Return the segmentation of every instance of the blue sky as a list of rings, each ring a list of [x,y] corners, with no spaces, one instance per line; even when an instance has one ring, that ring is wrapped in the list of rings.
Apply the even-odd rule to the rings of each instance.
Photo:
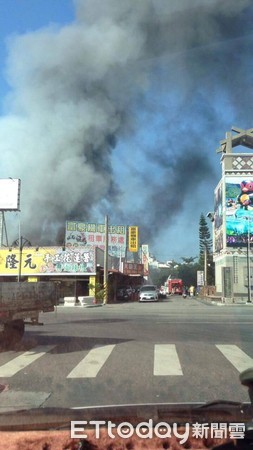
[[[221,176],[220,157],[215,150],[233,124],[246,129],[252,127],[252,57],[253,35],[251,29],[253,9],[250,1],[225,0],[204,2],[195,0],[190,4],[182,0],[169,2],[157,0],[155,20],[152,14],[152,0],[136,2],[134,10],[132,2],[76,0],[1,0],[0,5],[0,85],[1,105],[0,130],[2,161],[0,177],[18,177],[22,179],[21,215],[24,232],[32,240],[56,238],[60,226],[68,219],[99,221],[108,213],[112,222],[140,226],[140,235],[143,243],[149,243],[151,252],[160,260],[178,259],[182,256],[198,256],[198,225],[200,214],[213,210],[213,191]]]
[[[68,23],[74,19],[74,10],[72,1],[68,0],[10,0],[6,1],[2,0],[0,2],[0,56],[2,69],[0,73],[0,88],[1,98],[4,96],[9,87],[5,77],[4,70],[5,62],[8,55],[7,43],[9,38],[14,35],[35,31],[39,28],[46,27],[51,23],[62,25]]]

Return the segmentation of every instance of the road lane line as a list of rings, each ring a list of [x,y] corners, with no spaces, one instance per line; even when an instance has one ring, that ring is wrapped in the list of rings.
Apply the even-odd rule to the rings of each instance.
[[[38,346],[33,349],[29,351],[25,352],[8,362],[1,366],[0,367],[0,377],[11,377],[35,361],[40,358],[48,352],[53,348],[56,346]]]
[[[249,368],[253,366],[253,359],[250,357],[237,346],[235,345],[216,345],[216,346],[220,351],[233,366],[240,372]]]
[[[157,321],[156,324],[163,324],[167,323],[174,324],[182,324],[187,325],[198,324],[202,325],[204,324],[208,324],[220,326],[220,325],[224,326],[238,325],[253,325],[253,321],[249,322],[242,321],[238,322],[228,322],[228,323],[213,321],[200,321],[202,320],[196,321],[188,321],[190,320],[184,321],[178,321],[172,320],[170,321],[165,319],[164,321]]]
[[[156,344],[154,350],[154,376],[182,375],[183,375],[180,362],[178,356],[175,344]]]
[[[98,373],[103,366],[113,350],[116,345],[107,345],[100,347],[95,347],[88,352],[88,353],[80,362],[69,374],[66,378],[92,378],[96,377]]]

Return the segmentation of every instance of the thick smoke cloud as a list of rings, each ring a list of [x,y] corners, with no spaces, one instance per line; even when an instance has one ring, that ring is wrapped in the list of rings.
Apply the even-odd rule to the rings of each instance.
[[[227,125],[218,107],[221,96],[231,109],[233,118],[238,118],[234,110],[246,95],[237,100],[231,93],[238,90],[237,82],[244,70],[249,82],[252,76],[245,67],[245,55],[250,57],[250,49],[244,46],[243,34],[247,35],[251,26],[249,15],[251,1],[225,0],[177,0],[173,1],[161,0],[76,0],[76,22],[61,28],[54,26],[9,39],[9,57],[7,63],[7,77],[12,89],[5,103],[6,114],[0,118],[1,177],[17,177],[22,179],[22,225],[24,234],[37,243],[54,242],[65,219],[93,220],[94,211],[102,211],[105,204],[108,212],[116,222],[137,222],[143,229],[144,239],[151,239],[154,222],[153,217],[160,217],[163,225],[168,224],[179,211],[172,190],[178,180],[187,177],[189,189],[180,188],[180,206],[184,205],[190,190],[199,190],[205,172],[205,180],[214,182],[215,175],[210,158],[210,149],[224,136],[213,132],[213,142],[209,143],[204,132],[214,129],[218,121],[227,130]],[[141,149],[142,160],[149,162],[153,175],[157,170],[158,178],[151,176],[141,205],[130,210],[125,203],[127,185],[133,181],[129,172],[129,180],[122,180],[115,172],[113,161],[121,142],[138,134],[140,124],[146,121],[151,133],[153,121],[163,110],[164,114],[160,130],[167,130],[153,147],[144,145]],[[136,170],[140,188],[146,175],[145,170]],[[166,191],[165,207],[162,214],[159,200]],[[235,43],[237,52],[233,56],[227,42]],[[125,165],[134,155],[129,148],[129,154],[122,158]],[[248,118],[245,110],[239,115],[240,120]],[[145,208],[147,198],[151,207]],[[199,144],[207,150],[198,149]],[[248,93],[250,101],[253,94]]]

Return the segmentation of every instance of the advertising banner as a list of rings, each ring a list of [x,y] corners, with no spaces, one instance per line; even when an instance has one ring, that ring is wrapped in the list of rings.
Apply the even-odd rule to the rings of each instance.
[[[149,246],[145,244],[143,244],[142,247],[142,263],[144,266],[144,276],[147,276],[149,273]]]
[[[83,222],[75,221],[67,221],[66,224],[65,243],[66,247],[73,246],[83,247],[92,246],[101,248],[103,251],[105,248],[105,224],[100,224]],[[108,251],[111,256],[115,256],[119,258],[125,256],[126,246],[126,226],[118,225],[110,225],[108,228]]]
[[[253,178],[246,178],[242,176],[227,176],[225,180],[226,190],[226,238],[227,246],[234,247],[240,247],[247,246],[248,242],[252,242],[253,230]]]
[[[41,247],[37,248],[31,247],[25,247],[20,254],[19,248],[5,249],[0,249],[0,275],[31,276],[58,274],[65,275],[76,273],[79,274],[88,274],[96,272],[95,250],[93,247],[86,250],[86,249],[78,247],[71,249],[62,249],[62,247]]]
[[[129,226],[129,243],[128,248],[129,246],[129,252],[138,252],[138,227],[136,226]]]

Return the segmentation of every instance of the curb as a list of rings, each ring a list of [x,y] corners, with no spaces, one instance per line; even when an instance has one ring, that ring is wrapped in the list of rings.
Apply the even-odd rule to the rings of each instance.
[[[221,301],[216,301],[210,300],[206,298],[197,298],[195,299],[200,301],[200,302],[205,304],[209,306],[214,306],[229,307],[244,306],[248,306],[252,307],[253,306],[253,302],[249,303],[247,301],[243,302],[231,303],[224,303]]]

